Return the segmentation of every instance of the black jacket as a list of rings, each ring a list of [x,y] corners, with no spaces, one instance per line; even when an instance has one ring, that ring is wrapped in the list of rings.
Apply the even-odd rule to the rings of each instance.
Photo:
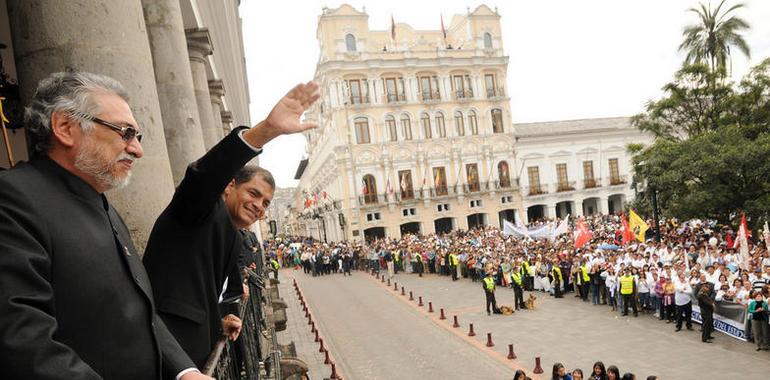
[[[230,285],[241,283],[237,262],[243,246],[241,236],[231,220],[222,197],[222,193],[237,171],[258,154],[237,136],[243,127],[235,130],[216,145],[200,159],[189,166],[170,203],[156,221],[150,236],[143,261],[152,282],[159,314],[181,345],[197,365],[202,366],[221,333],[221,316],[227,310],[220,310],[219,301],[225,280],[228,276]]]
[[[124,223],[102,194],[97,193],[92,187],[48,158],[40,157],[28,164],[22,163],[12,170],[0,172],[0,365],[3,379],[155,379],[175,376],[181,370],[194,366],[155,313],[150,283]]]

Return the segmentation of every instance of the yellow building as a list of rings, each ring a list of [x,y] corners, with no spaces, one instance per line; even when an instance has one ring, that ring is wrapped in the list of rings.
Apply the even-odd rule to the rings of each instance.
[[[404,23],[395,23],[387,30],[369,30],[368,15],[347,5],[334,9],[325,8],[319,17],[317,35],[321,51],[314,78],[322,88],[322,98],[307,115],[308,119],[318,122],[321,127],[307,133],[308,159],[300,164],[296,178],[300,180],[292,209],[298,216],[298,232],[329,241],[387,236],[399,237],[406,232],[431,233],[484,225],[501,225],[503,219],[514,220],[514,210],[521,211],[517,172],[514,168],[513,133],[509,100],[505,87],[508,61],[503,48],[499,14],[483,5],[464,15],[454,15],[445,27],[437,30],[416,30]]]

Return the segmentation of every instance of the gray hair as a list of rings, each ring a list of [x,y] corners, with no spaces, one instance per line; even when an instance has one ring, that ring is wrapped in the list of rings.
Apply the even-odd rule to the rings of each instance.
[[[77,115],[98,115],[101,111],[101,107],[93,95],[103,93],[116,94],[128,102],[128,95],[123,86],[116,80],[106,76],[85,72],[57,72],[40,81],[29,106],[25,110],[24,122],[28,132],[31,155],[44,154],[52,147],[51,138],[52,134],[51,117],[54,112],[67,112]],[[87,132],[92,128],[92,123],[83,120],[80,127]]]
[[[270,187],[274,190],[276,186],[275,181],[271,173],[267,170],[258,166],[254,165],[246,165],[238,171],[234,177],[234,181],[236,186],[238,186],[253,179],[256,176],[258,176],[270,185]]]

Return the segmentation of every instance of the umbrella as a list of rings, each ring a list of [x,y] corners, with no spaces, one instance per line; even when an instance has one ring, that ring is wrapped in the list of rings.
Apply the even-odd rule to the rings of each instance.
[[[597,248],[603,250],[618,250],[621,248],[618,246],[613,244],[609,244],[605,243],[598,246]]]

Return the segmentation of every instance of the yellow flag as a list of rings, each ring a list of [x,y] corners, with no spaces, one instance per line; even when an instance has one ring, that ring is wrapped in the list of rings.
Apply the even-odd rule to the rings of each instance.
[[[645,242],[645,233],[649,228],[648,224],[632,210],[629,210],[629,226],[636,238],[641,242]]]
[[[441,175],[440,177],[441,172],[440,169],[436,168],[435,170],[434,168],[436,175],[435,173],[434,184],[435,188],[439,188],[440,186]]]

